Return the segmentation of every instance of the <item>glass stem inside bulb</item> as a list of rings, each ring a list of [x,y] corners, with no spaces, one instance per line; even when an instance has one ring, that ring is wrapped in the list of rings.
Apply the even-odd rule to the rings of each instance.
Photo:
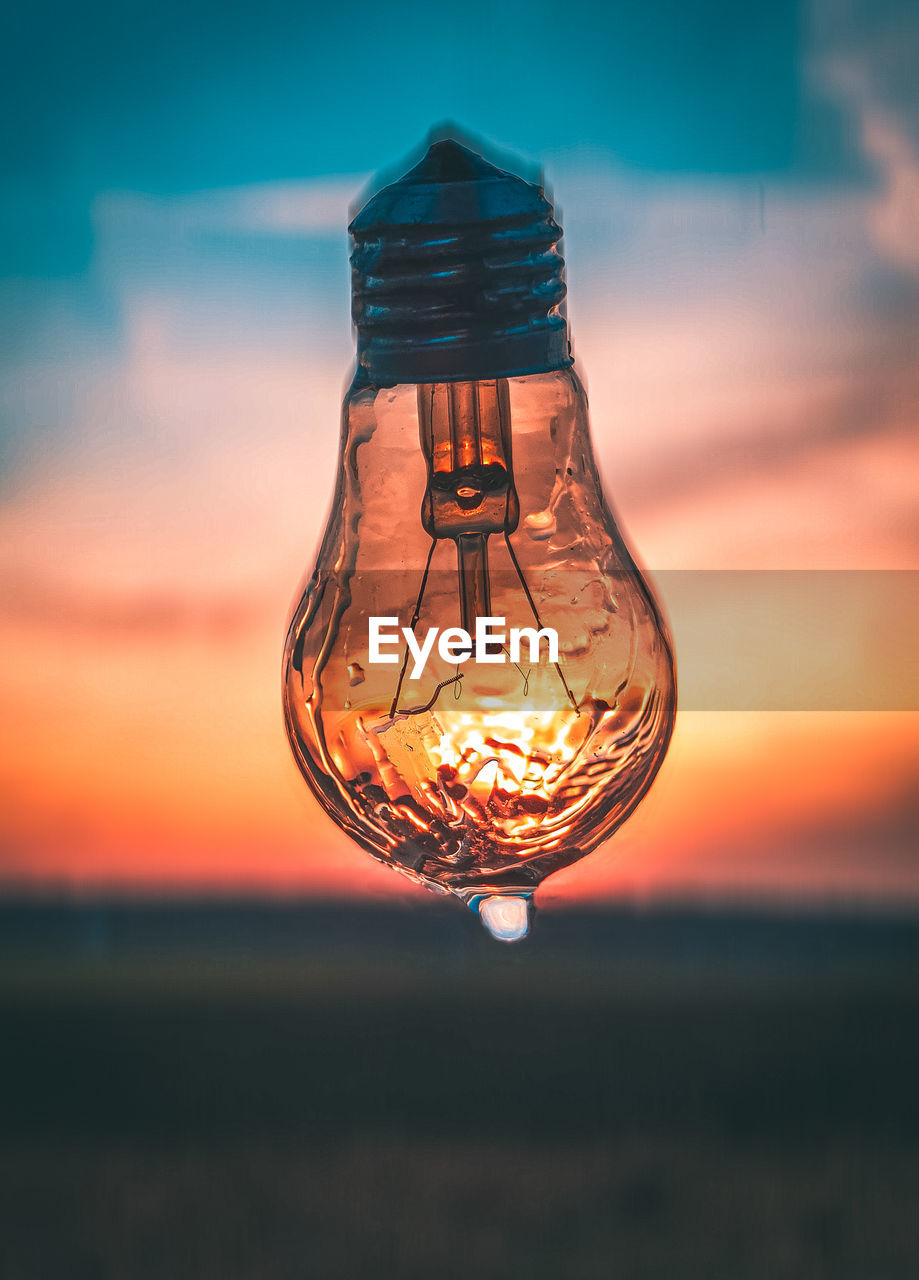
[[[422,506],[422,525],[432,539],[410,627],[413,632],[419,620],[433,554],[439,540],[452,539],[456,544],[460,625],[470,635],[475,635],[477,619],[491,617],[491,590],[487,539],[494,533],[503,535],[507,551],[538,629],[543,629],[539,612],[509,538],[519,523],[520,508],[512,470],[512,439],[509,390],[506,378],[486,381],[418,384],[417,397],[420,439],[429,474]],[[408,661],[406,648],[389,716],[396,716]],[[557,662],[555,668],[572,708],[579,714],[579,707]]]
[[[506,379],[471,382],[420,384],[417,392],[420,438],[428,469],[428,479],[422,511],[422,524],[434,540],[451,538],[456,544],[460,625],[470,634],[475,634],[477,618],[492,614],[487,540],[492,533],[508,534],[518,526],[519,504],[513,480],[509,387]]]
[[[507,379],[480,382],[419,384],[417,391],[420,437],[429,475],[422,508],[422,523],[427,533],[435,539],[468,537],[515,531],[519,518],[519,504],[513,481],[510,406]]]
[[[461,626],[471,635],[475,635],[476,617],[487,617],[491,615],[491,603],[487,539],[487,534],[460,535],[456,540],[459,583]]]

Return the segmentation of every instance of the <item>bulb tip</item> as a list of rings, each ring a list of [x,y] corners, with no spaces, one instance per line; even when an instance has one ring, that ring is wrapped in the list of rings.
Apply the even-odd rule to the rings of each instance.
[[[420,164],[416,166],[411,175],[415,181],[434,182],[473,182],[501,174],[481,156],[452,137],[446,137],[432,143]]]
[[[527,896],[494,895],[483,899],[478,905],[479,914],[484,926],[494,939],[503,942],[518,942],[529,934],[531,910],[531,899]]]

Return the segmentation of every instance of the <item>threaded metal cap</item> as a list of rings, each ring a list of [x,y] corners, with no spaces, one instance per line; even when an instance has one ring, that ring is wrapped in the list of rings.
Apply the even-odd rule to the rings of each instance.
[[[357,329],[359,367],[377,385],[417,382],[481,380],[562,369],[572,364],[565,318],[559,310],[565,296],[564,262],[557,246],[562,234],[542,189],[496,167],[452,139],[433,144],[419,164],[394,183],[376,194],[352,221],[352,316]]]

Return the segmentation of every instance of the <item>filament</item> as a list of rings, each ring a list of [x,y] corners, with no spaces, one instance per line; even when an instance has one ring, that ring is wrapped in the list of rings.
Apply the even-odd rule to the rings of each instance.
[[[423,705],[417,707],[407,708],[400,712],[391,714],[411,715],[422,714],[430,710],[436,702],[441,691],[446,687],[453,685],[459,686],[463,678],[461,672],[444,680],[437,685],[429,701]]]

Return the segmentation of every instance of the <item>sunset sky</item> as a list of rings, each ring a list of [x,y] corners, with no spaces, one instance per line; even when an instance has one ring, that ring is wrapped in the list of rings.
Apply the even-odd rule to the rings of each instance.
[[[916,664],[919,442],[919,24],[906,3],[737,6],[722,0],[640,6],[524,4],[306,6],[271,1],[257,10],[203,0],[144,9],[93,2],[54,21],[22,6],[12,34],[0,179],[0,574],[3,584],[0,882],[9,889],[244,890],[423,898],[348,842],[311,800],[290,756],[280,719],[280,652],[287,611],[324,523],[335,474],[340,402],[353,357],[346,221],[374,172],[412,161],[431,126],[447,119],[544,169],[564,223],[572,339],[590,396],[595,445],[608,489],[642,561],[659,576],[690,686],[700,661],[694,571],[824,570],[853,575],[845,655],[826,655],[844,673],[822,701],[774,709],[765,698],[718,710],[690,698],[652,795],[613,841],[540,891],[546,904],[614,897],[765,898],[919,905],[919,709]],[[813,628],[796,631],[792,608],[777,622],[777,646],[803,664],[814,662]]]

